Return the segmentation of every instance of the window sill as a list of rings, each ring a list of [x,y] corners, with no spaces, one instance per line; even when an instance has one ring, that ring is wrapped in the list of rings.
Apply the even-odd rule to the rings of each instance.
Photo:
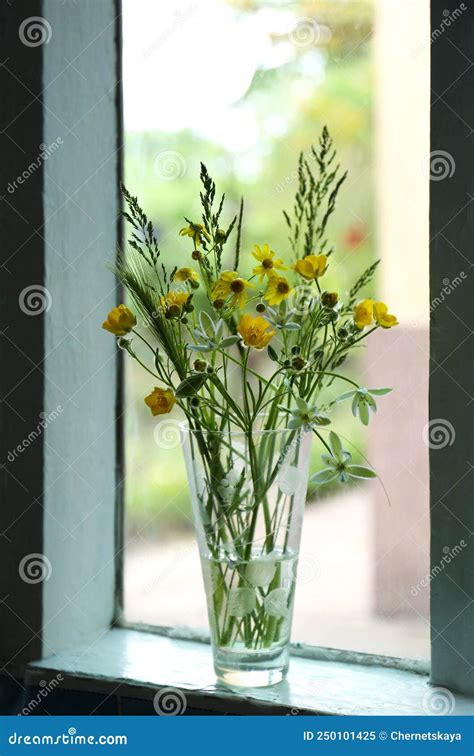
[[[350,663],[293,657],[287,680],[270,688],[250,689],[233,689],[218,685],[213,672],[210,646],[196,641],[176,639],[134,630],[117,628],[111,630],[95,643],[30,664],[27,670],[26,683],[32,685],[51,681],[61,672],[63,679],[61,685],[65,689],[152,700],[158,689],[165,687],[174,687],[184,691],[189,707],[222,713],[245,714],[397,715],[422,715],[431,712],[423,708],[424,699],[429,693],[429,679],[426,675],[410,671]],[[472,702],[462,696],[455,696],[452,715],[472,714]]]

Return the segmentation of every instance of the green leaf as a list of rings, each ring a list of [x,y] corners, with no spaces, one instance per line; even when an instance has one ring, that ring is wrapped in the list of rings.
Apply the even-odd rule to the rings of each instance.
[[[256,596],[253,589],[244,587],[242,588],[234,588],[229,590],[227,604],[228,602],[228,612],[230,616],[241,617],[245,616],[253,611],[256,606]]]
[[[302,419],[299,417],[292,417],[288,423],[288,429],[293,430],[295,430],[301,427],[303,423]]]
[[[225,348],[233,345],[239,341],[240,337],[236,335],[235,335],[224,338],[219,344],[219,348]]]
[[[206,373],[197,373],[189,376],[180,383],[175,392],[176,398],[186,398],[191,396],[199,390],[204,384],[208,377]]]
[[[223,331],[224,325],[224,319],[220,318],[214,328],[215,336],[216,340],[220,340],[219,339]]]
[[[250,561],[247,566],[245,572],[245,577],[252,586],[257,587],[266,587],[272,582],[276,567],[275,561],[265,558],[261,558]]]
[[[374,395],[378,395],[380,396],[385,395],[389,393],[394,389],[391,388],[382,388],[378,389],[368,389],[369,393]]]
[[[301,326],[298,324],[293,322],[289,322],[281,326],[281,330],[294,331],[300,330]]]
[[[359,397],[357,393],[355,393],[352,403],[351,408],[352,413],[354,417],[357,417],[357,415],[359,407],[359,401],[360,401]]]
[[[366,479],[373,478],[377,477],[375,471],[367,467],[358,465],[351,465],[347,467],[347,471],[351,477],[362,478]]]
[[[187,349],[191,351],[203,352],[207,352],[211,351],[215,348],[213,345],[197,344],[187,344]]]
[[[285,617],[288,612],[288,600],[286,592],[284,588],[276,588],[268,593],[264,600],[264,607],[265,611],[269,616],[276,617]]]
[[[315,485],[322,485],[330,482],[336,479],[338,474],[335,469],[325,469],[327,470],[322,470],[315,474],[310,478],[310,482]]]
[[[346,399],[348,399],[354,396],[355,393],[356,395],[356,390],[352,390],[344,393],[337,397],[336,402],[342,401]]]
[[[210,335],[215,333],[215,327],[214,322],[210,316],[207,312],[203,310],[199,316],[199,322],[202,330],[204,334]]]
[[[335,457],[341,460],[343,459],[342,454],[343,452],[342,443],[340,439],[337,434],[332,430],[329,435],[329,443],[331,447],[333,453]]]
[[[267,348],[268,354],[270,359],[275,362],[278,361],[278,355],[274,348],[270,345],[269,344]]]
[[[320,426],[325,426],[330,424],[331,422],[330,418],[325,415],[321,413],[321,414],[316,415],[314,418],[313,423]]]
[[[377,406],[374,398],[369,394],[367,394],[366,397],[366,402],[369,407],[375,412],[377,411]]]
[[[361,401],[358,406],[359,414],[360,419],[363,424],[363,425],[367,426],[369,423],[369,409],[367,404],[365,401]]]

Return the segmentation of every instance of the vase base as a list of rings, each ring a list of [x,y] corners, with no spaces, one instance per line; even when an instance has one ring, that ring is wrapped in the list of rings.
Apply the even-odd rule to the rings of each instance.
[[[243,687],[247,688],[262,687],[266,687],[274,685],[282,681],[286,674],[286,670],[282,669],[256,670],[227,670],[216,667],[216,673],[219,681],[225,685],[232,687]]]
[[[289,659],[287,643],[270,649],[255,651],[250,651],[238,646],[231,649],[221,647],[214,650],[214,667],[219,681],[227,686],[252,688],[272,686],[282,681],[287,674]]]

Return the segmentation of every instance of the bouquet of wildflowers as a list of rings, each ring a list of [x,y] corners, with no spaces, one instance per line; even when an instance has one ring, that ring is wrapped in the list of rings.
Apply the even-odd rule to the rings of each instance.
[[[353,413],[366,426],[380,396],[390,389],[368,389],[340,370],[351,351],[378,328],[389,329],[398,324],[383,302],[359,297],[374,275],[376,263],[361,273],[346,296],[324,289],[324,278],[336,253],[330,244],[327,229],[344,177],[336,163],[332,140],[325,128],[316,148],[312,148],[310,158],[300,157],[294,206],[283,213],[289,236],[283,252],[260,242],[248,248],[243,239],[243,200],[238,216],[224,223],[224,197],[216,199],[216,187],[205,166],[200,165],[202,218],[186,218],[180,234],[190,239],[189,255],[171,270],[162,263],[160,247],[152,224],[134,196],[124,188],[125,217],[130,226],[129,249],[119,259],[117,273],[133,302],[133,309],[121,304],[109,313],[103,327],[118,337],[118,343],[152,375],[156,385],[144,401],[156,417],[181,408],[192,436],[193,459],[199,458],[199,480],[191,486],[201,524],[201,550],[215,567],[205,570],[206,587],[213,597],[210,613],[214,634],[222,648],[239,642],[247,649],[266,649],[281,640],[293,593],[283,585],[280,559],[285,553],[295,514],[294,496],[297,485],[288,483],[288,468],[297,469],[297,463],[287,464],[288,449],[294,450],[302,437],[313,434],[322,448],[323,467],[311,477],[316,485],[376,475],[371,468],[355,464],[331,423],[331,410],[336,401],[350,401]],[[341,394],[332,402],[322,402],[326,388],[340,382]],[[137,354],[133,336],[144,344],[149,361]],[[270,493],[286,465],[286,480],[274,495]],[[276,432],[284,433],[284,446],[275,443]]]

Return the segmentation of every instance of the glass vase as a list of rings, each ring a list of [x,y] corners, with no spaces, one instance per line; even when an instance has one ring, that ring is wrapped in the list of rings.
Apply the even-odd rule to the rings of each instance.
[[[257,687],[275,684],[283,679],[288,669],[290,640],[297,566],[303,514],[307,488],[311,434],[301,429],[259,430],[248,433],[240,431],[209,431],[182,425],[183,446],[206,595],[215,671],[220,682],[234,686]]]

